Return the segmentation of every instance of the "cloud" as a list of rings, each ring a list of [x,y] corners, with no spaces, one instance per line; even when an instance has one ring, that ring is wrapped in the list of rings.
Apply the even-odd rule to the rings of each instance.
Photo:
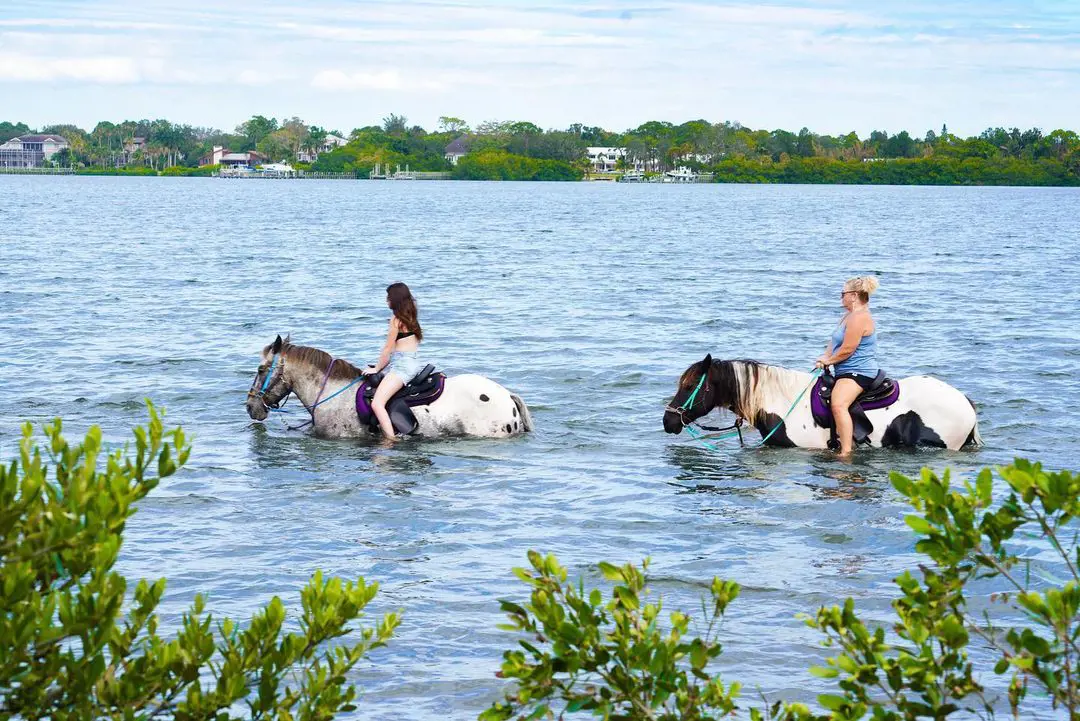
[[[115,21],[69,18],[28,18],[6,19],[0,18],[0,27],[63,29],[131,30],[165,30],[180,29],[193,30],[199,28],[192,26],[184,28],[176,25],[152,22]]]
[[[0,80],[23,82],[77,81],[107,84],[129,84],[138,82],[143,78],[138,65],[134,59],[127,57],[78,57],[56,58],[38,57],[10,53],[0,55]]]
[[[316,88],[323,90],[398,90],[402,88],[402,82],[399,73],[393,70],[376,72],[356,72],[350,73],[340,70],[324,70],[319,72],[312,78],[311,85]]]
[[[597,45],[623,45],[622,39],[594,33],[555,31],[538,28],[502,26],[482,28],[450,28],[438,29],[353,27],[345,25],[319,25],[282,22],[275,27],[289,35],[348,43],[405,43],[423,46],[469,43],[513,47],[536,47],[551,46],[555,47]]]
[[[250,69],[243,69],[236,76],[236,83],[248,86],[265,86],[284,79],[280,77],[263,71]]]
[[[963,133],[962,118],[970,118],[974,131],[988,123],[1021,123],[1036,116],[1058,125],[1080,112],[1080,20],[1051,4],[1029,9],[1003,3],[974,7],[960,0],[885,0],[873,4],[844,0],[648,0],[638,8],[629,0],[372,0],[357,4],[338,0],[238,0],[225,4],[202,0],[150,0],[137,7],[124,0],[42,3],[38,0],[4,0],[0,15],[0,83],[36,82],[34,93],[22,93],[14,112],[29,120],[70,112],[73,93],[94,100],[78,106],[90,121],[122,103],[127,111],[231,126],[248,113],[295,113],[323,125],[357,125],[395,110],[430,125],[439,115],[522,118],[553,128],[577,121],[619,129],[655,116],[679,122],[687,117],[739,120],[755,126],[807,125],[818,131],[867,130],[883,123],[938,127],[943,117]],[[186,86],[228,87],[228,92],[196,92]]]

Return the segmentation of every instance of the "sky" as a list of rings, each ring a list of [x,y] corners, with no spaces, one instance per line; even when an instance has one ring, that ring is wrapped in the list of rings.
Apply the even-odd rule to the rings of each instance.
[[[338,0],[0,0],[0,120],[22,121],[35,128],[54,123],[74,123],[89,130],[100,120],[155,118],[230,130],[251,115],[292,117],[346,133],[395,113],[432,131],[441,115],[459,117],[474,126],[486,120],[528,120],[546,128],[564,128],[577,122],[619,132],[653,119],[679,123],[693,119],[740,122],[747,127],[837,133],[906,130],[920,136],[947,123],[950,132],[971,136],[990,126],[1080,129],[1080,0],[904,0],[778,0],[774,2],[570,0]]]

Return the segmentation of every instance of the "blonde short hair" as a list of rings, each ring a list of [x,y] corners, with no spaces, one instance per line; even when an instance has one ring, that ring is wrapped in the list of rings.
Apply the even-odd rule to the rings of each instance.
[[[861,276],[849,279],[845,284],[843,288],[847,291],[853,291],[858,293],[861,302],[865,303],[869,301],[869,297],[876,291],[879,286],[879,282],[875,276]]]

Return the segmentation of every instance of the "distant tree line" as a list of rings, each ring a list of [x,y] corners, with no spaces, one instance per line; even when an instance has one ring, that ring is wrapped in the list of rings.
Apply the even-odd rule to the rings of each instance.
[[[73,125],[49,125],[37,131],[65,136],[71,148],[53,159],[60,164],[103,169],[147,167],[153,170],[196,168],[217,144],[233,151],[256,150],[269,160],[296,163],[298,154],[318,155],[311,170],[367,176],[376,165],[420,171],[447,171],[462,179],[578,179],[591,170],[585,148],[594,146],[626,148],[618,169],[641,166],[658,173],[681,166],[712,174],[722,182],[1080,185],[1080,136],[1070,130],[988,128],[977,136],[964,138],[950,133],[946,126],[917,138],[905,130],[893,134],[877,129],[863,139],[855,132],[834,136],[809,131],[754,130],[732,122],[689,121],[679,125],[654,120],[620,133],[576,123],[564,129],[544,129],[528,121],[485,121],[474,128],[460,118],[443,116],[433,131],[409,123],[406,117],[390,113],[380,124],[357,128],[346,134],[306,123],[297,117],[280,120],[257,115],[238,125],[233,132],[155,120],[100,122],[89,133]],[[0,142],[33,131],[24,123],[0,122]],[[459,138],[469,151],[455,166],[446,159],[446,146]],[[348,144],[331,152],[317,153],[330,133],[348,138]]]

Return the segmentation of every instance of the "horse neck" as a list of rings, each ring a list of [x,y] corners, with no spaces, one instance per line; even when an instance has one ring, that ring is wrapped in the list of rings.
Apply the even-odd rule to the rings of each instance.
[[[753,421],[762,413],[781,414],[786,411],[810,381],[810,373],[772,365],[752,363],[744,361],[728,361],[731,365],[739,387],[737,396],[740,400],[740,408],[734,409],[748,420]]]
[[[327,368],[321,368],[317,365],[307,361],[296,359],[291,361],[286,356],[286,366],[288,377],[292,391],[303,404],[309,407],[316,401],[323,386],[324,378],[326,383],[323,395],[335,390],[346,382],[336,378],[327,378]]]

